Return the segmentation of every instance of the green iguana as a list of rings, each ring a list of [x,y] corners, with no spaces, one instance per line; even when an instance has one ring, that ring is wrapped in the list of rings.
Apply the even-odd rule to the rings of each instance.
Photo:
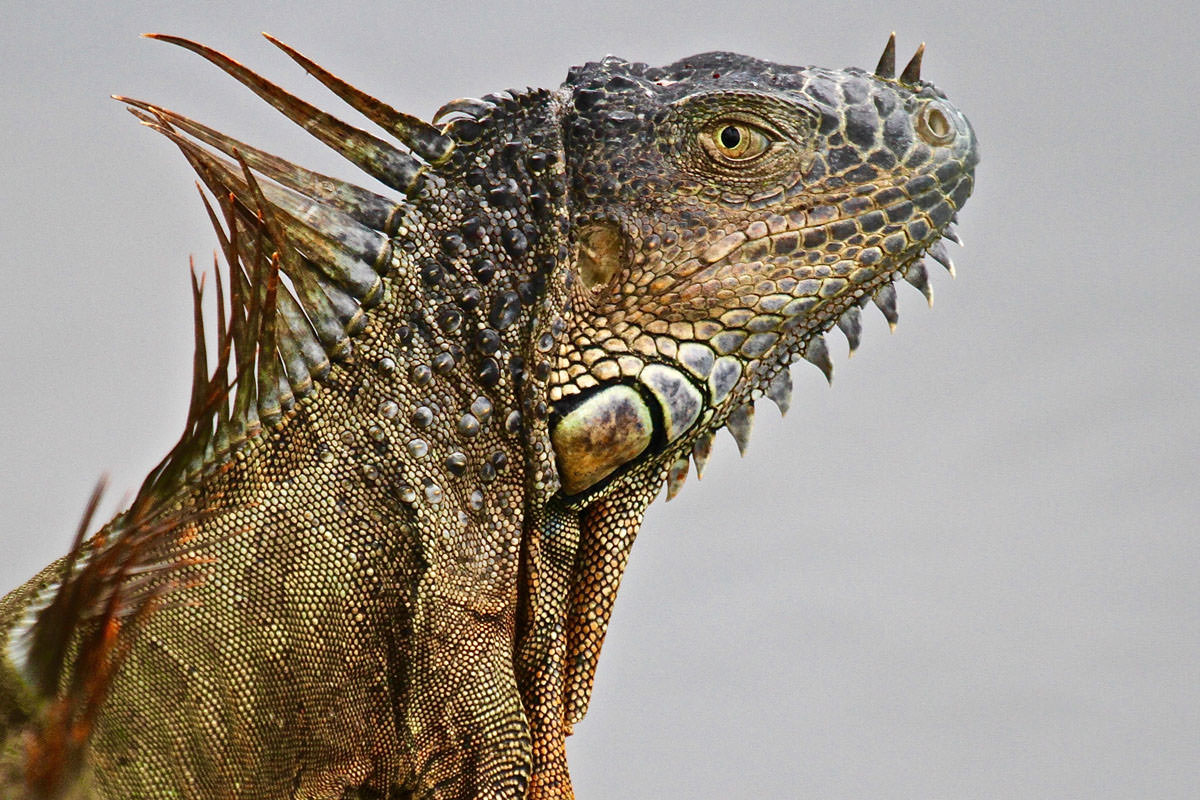
[[[207,58],[382,184],[371,190],[307,170],[154,104],[119,97],[144,124],[166,136],[198,172],[226,266],[215,265],[215,332],[201,314],[203,283],[192,273],[196,328],[193,389],[185,432],[124,511],[89,539],[92,502],[70,554],[0,601],[0,783],[4,797],[192,798],[571,798],[563,740],[585,713],[614,597],[644,510],[665,483],[672,497],[694,463],[702,471],[717,430],[726,426],[744,449],[758,396],[789,406],[789,364],[803,358],[831,374],[824,334],[836,325],[856,348],[862,306],[872,301],[894,325],[899,277],[929,294],[923,256],[952,266],[941,242],[972,189],[978,146],[966,118],[920,75],[923,46],[896,76],[894,35],[874,72],[783,66],[729,53],[703,53],[657,69],[611,57],[572,69],[562,87],[450,101],[427,123],[367,95],[271,38],[304,69],[379,127],[389,140],[338,120],[213,50],[176,37],[156,36]]]

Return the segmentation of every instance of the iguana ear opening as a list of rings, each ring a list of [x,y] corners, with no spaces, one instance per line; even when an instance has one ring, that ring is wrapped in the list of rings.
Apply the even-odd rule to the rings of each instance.
[[[576,265],[581,283],[589,292],[598,294],[608,287],[628,258],[629,243],[627,237],[615,222],[604,221],[589,224],[582,227],[578,235],[578,247]]]

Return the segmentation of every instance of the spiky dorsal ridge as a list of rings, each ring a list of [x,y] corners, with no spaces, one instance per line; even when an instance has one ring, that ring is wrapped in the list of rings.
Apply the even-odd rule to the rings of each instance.
[[[217,356],[215,368],[208,365],[205,326],[201,308],[203,282],[193,281],[196,335],[192,396],[183,436],[169,455],[147,478],[141,493],[168,494],[191,477],[224,462],[233,451],[267,427],[278,425],[297,400],[312,394],[329,373],[331,364],[351,357],[353,337],[366,327],[368,310],[384,297],[383,277],[393,266],[393,240],[407,235],[412,205],[408,198],[421,193],[428,164],[443,163],[454,150],[454,140],[434,126],[400,112],[344,82],[286,45],[267,37],[325,85],[407,147],[402,150],[299,99],[223,54],[182,38],[153,35],[197,53],[227,72],[306,130],[384,184],[405,194],[400,200],[304,168],[152,103],[119,97],[142,123],[164,135],[181,150],[213,199],[203,198],[226,261],[227,286],[222,284],[219,264],[214,264],[217,281]]]
[[[344,82],[289,47],[268,36],[270,40],[349,104],[380,125],[413,152],[406,152],[301,100],[225,55],[192,41],[178,37],[152,34],[152,38],[178,45],[202,56],[248,87],[259,96],[340,154],[383,183],[408,194],[418,191],[426,167],[418,155],[436,164],[445,160],[453,150],[453,141],[432,125],[401,113]]]
[[[84,770],[86,750],[97,716],[144,620],[172,601],[172,592],[199,579],[193,568],[205,562],[187,553],[187,541],[200,515],[178,508],[149,493],[139,496],[132,506],[89,540],[85,540],[104,487],[103,479],[97,486],[85,510],[73,544],[54,581],[31,602],[27,619],[13,632],[10,644],[41,705],[26,729],[24,771],[27,795],[32,798],[64,797]]]
[[[302,101],[221,54],[185,39],[155,36],[203,55],[383,184],[405,193],[400,201],[296,165],[157,105],[119,97],[142,122],[171,140],[191,163],[211,198],[201,194],[225,259],[224,281],[219,260],[214,259],[216,299],[216,363],[210,364],[203,306],[204,280],[191,273],[195,341],[191,395],[184,430],[174,447],[147,476],[129,509],[87,540],[102,488],[95,491],[58,578],[42,591],[17,642],[32,686],[46,704],[27,740],[27,783],[32,797],[58,796],[80,772],[92,726],[138,629],[180,587],[199,579],[201,560],[187,553],[187,543],[200,515],[176,499],[176,491],[194,477],[216,467],[265,428],[280,424],[297,399],[312,394],[336,362],[352,356],[352,338],[366,327],[368,310],[384,297],[383,277],[393,266],[392,239],[405,235],[411,197],[423,189],[426,164],[446,161],[455,142],[432,125],[396,111],[337,78],[286,46],[271,39],[309,72],[411,150],[403,151]]]

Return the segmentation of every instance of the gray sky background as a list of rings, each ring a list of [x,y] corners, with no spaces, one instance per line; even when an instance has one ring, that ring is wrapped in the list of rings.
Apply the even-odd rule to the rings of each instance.
[[[569,744],[580,798],[1200,798],[1200,486],[1200,375],[1196,237],[1200,20],[1193,4],[1139,3],[1111,12],[1092,2],[685,3],[562,3],[540,11],[521,3],[373,3],[348,12],[329,3],[204,3],[165,12],[152,3],[41,5],[4,1],[0,32],[0,372],[0,592],[64,552],[96,476],[111,474],[110,509],[171,446],[185,417],[190,355],[187,254],[209,263],[214,243],[183,158],[106,97],[116,92],[159,102],[307,165],[351,177],[351,169],[222,73],[185,51],[136,38],[151,29],[200,38],[330,109],[340,104],[256,34],[265,29],[392,104],[427,117],[444,100],[512,87],[559,85],[570,65],[609,54],[659,64],[696,52],[725,48],[787,63],[872,67],[890,30],[897,30],[902,58],[926,40],[925,74],[970,116],[983,146],[976,193],[962,216],[958,280],[935,275],[936,309],[905,287],[897,333],[870,311],[863,346],[851,362],[835,334],[836,383],[828,389],[816,369],[801,363],[789,418],[764,403],[746,459],[723,434],[704,480],[650,513],[627,574],[600,668],[592,712]]]

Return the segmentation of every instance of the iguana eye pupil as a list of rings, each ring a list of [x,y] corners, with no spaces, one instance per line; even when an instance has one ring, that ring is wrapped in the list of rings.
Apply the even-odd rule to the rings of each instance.
[[[711,157],[719,163],[727,166],[734,162],[749,162],[764,154],[771,146],[772,138],[767,131],[752,123],[735,120],[722,120],[709,125],[700,135],[700,141]]]
[[[722,145],[728,149],[732,150],[737,148],[741,141],[742,135],[740,131],[737,127],[731,125],[723,128],[720,134],[720,141]]]

